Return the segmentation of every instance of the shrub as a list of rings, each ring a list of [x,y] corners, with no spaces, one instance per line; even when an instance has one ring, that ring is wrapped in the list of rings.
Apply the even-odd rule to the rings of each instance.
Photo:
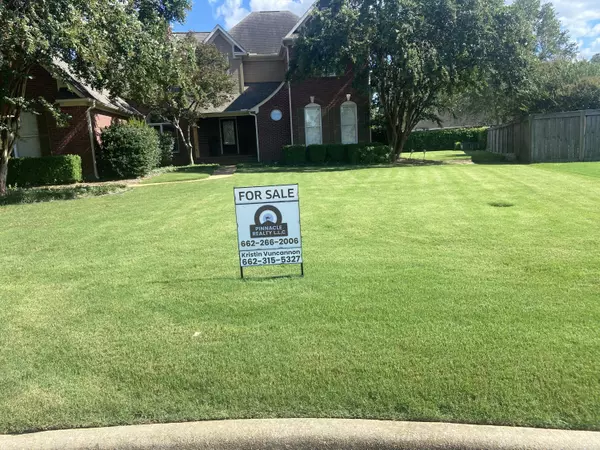
[[[487,140],[487,128],[454,128],[452,129],[446,129],[422,131],[414,131],[409,137],[405,145],[404,151],[441,150],[447,150],[455,148],[456,142],[468,142],[479,143],[478,147],[484,150]]]
[[[7,184],[11,186],[26,187],[50,185],[70,184],[82,181],[81,157],[77,155],[59,155],[36,158],[14,158],[9,160]]]
[[[309,162],[315,164],[323,164],[326,159],[327,149],[327,145],[309,145],[306,149]]]
[[[327,145],[326,154],[326,161],[334,163],[341,163],[346,161],[346,150],[344,144],[331,144]]]
[[[346,144],[345,147],[347,162],[351,164],[359,164],[360,160],[360,156],[361,150],[364,145],[358,144]]]
[[[289,165],[304,164],[306,161],[306,147],[303,145],[288,145],[283,147],[283,163]]]
[[[160,160],[159,165],[162,167],[171,166],[173,161],[173,154],[175,143],[175,137],[168,133],[164,133],[159,136]]]
[[[379,144],[375,145],[371,145],[373,144],[361,147],[359,153],[359,164],[381,164],[389,162],[390,159],[391,149],[389,146]]]
[[[81,185],[56,188],[41,187],[24,189],[20,188],[9,188],[6,196],[0,196],[0,205],[7,205],[46,202],[64,200],[71,200],[80,198],[105,195],[127,190],[127,185],[111,184],[102,184],[104,185],[93,186]]]
[[[103,130],[102,135],[102,151],[100,161],[100,167],[103,176],[109,178],[133,178],[145,176],[159,164],[161,153],[159,142],[159,136],[156,130],[139,121],[130,121],[125,123],[115,123]]]

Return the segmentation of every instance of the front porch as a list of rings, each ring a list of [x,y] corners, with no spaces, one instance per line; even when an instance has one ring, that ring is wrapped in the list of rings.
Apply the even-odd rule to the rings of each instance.
[[[258,161],[256,124],[254,116],[246,112],[238,115],[225,115],[218,117],[207,117],[199,120],[197,126],[197,147],[194,154],[195,163],[207,163],[232,164]]]

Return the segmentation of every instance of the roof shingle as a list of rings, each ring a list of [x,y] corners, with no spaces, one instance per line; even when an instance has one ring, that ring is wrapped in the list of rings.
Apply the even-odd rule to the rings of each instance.
[[[289,11],[261,11],[251,13],[229,31],[230,35],[246,49],[249,53],[262,54],[271,54],[278,53],[282,44],[282,40],[298,21],[300,17]]]

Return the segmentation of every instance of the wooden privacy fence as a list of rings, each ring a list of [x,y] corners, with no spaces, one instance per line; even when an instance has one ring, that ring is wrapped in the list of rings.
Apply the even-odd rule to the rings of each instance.
[[[600,110],[585,110],[548,114],[539,114],[531,115],[523,120],[489,129],[487,150],[494,153],[513,155],[518,160],[524,162],[560,162],[583,161],[600,161]]]

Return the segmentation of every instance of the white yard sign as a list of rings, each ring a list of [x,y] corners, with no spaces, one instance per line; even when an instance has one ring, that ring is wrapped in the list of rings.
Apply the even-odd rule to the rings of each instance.
[[[255,266],[289,264],[303,264],[298,189],[298,185],[280,185],[276,186],[242,187],[234,189],[238,238],[238,246],[241,268]]]

